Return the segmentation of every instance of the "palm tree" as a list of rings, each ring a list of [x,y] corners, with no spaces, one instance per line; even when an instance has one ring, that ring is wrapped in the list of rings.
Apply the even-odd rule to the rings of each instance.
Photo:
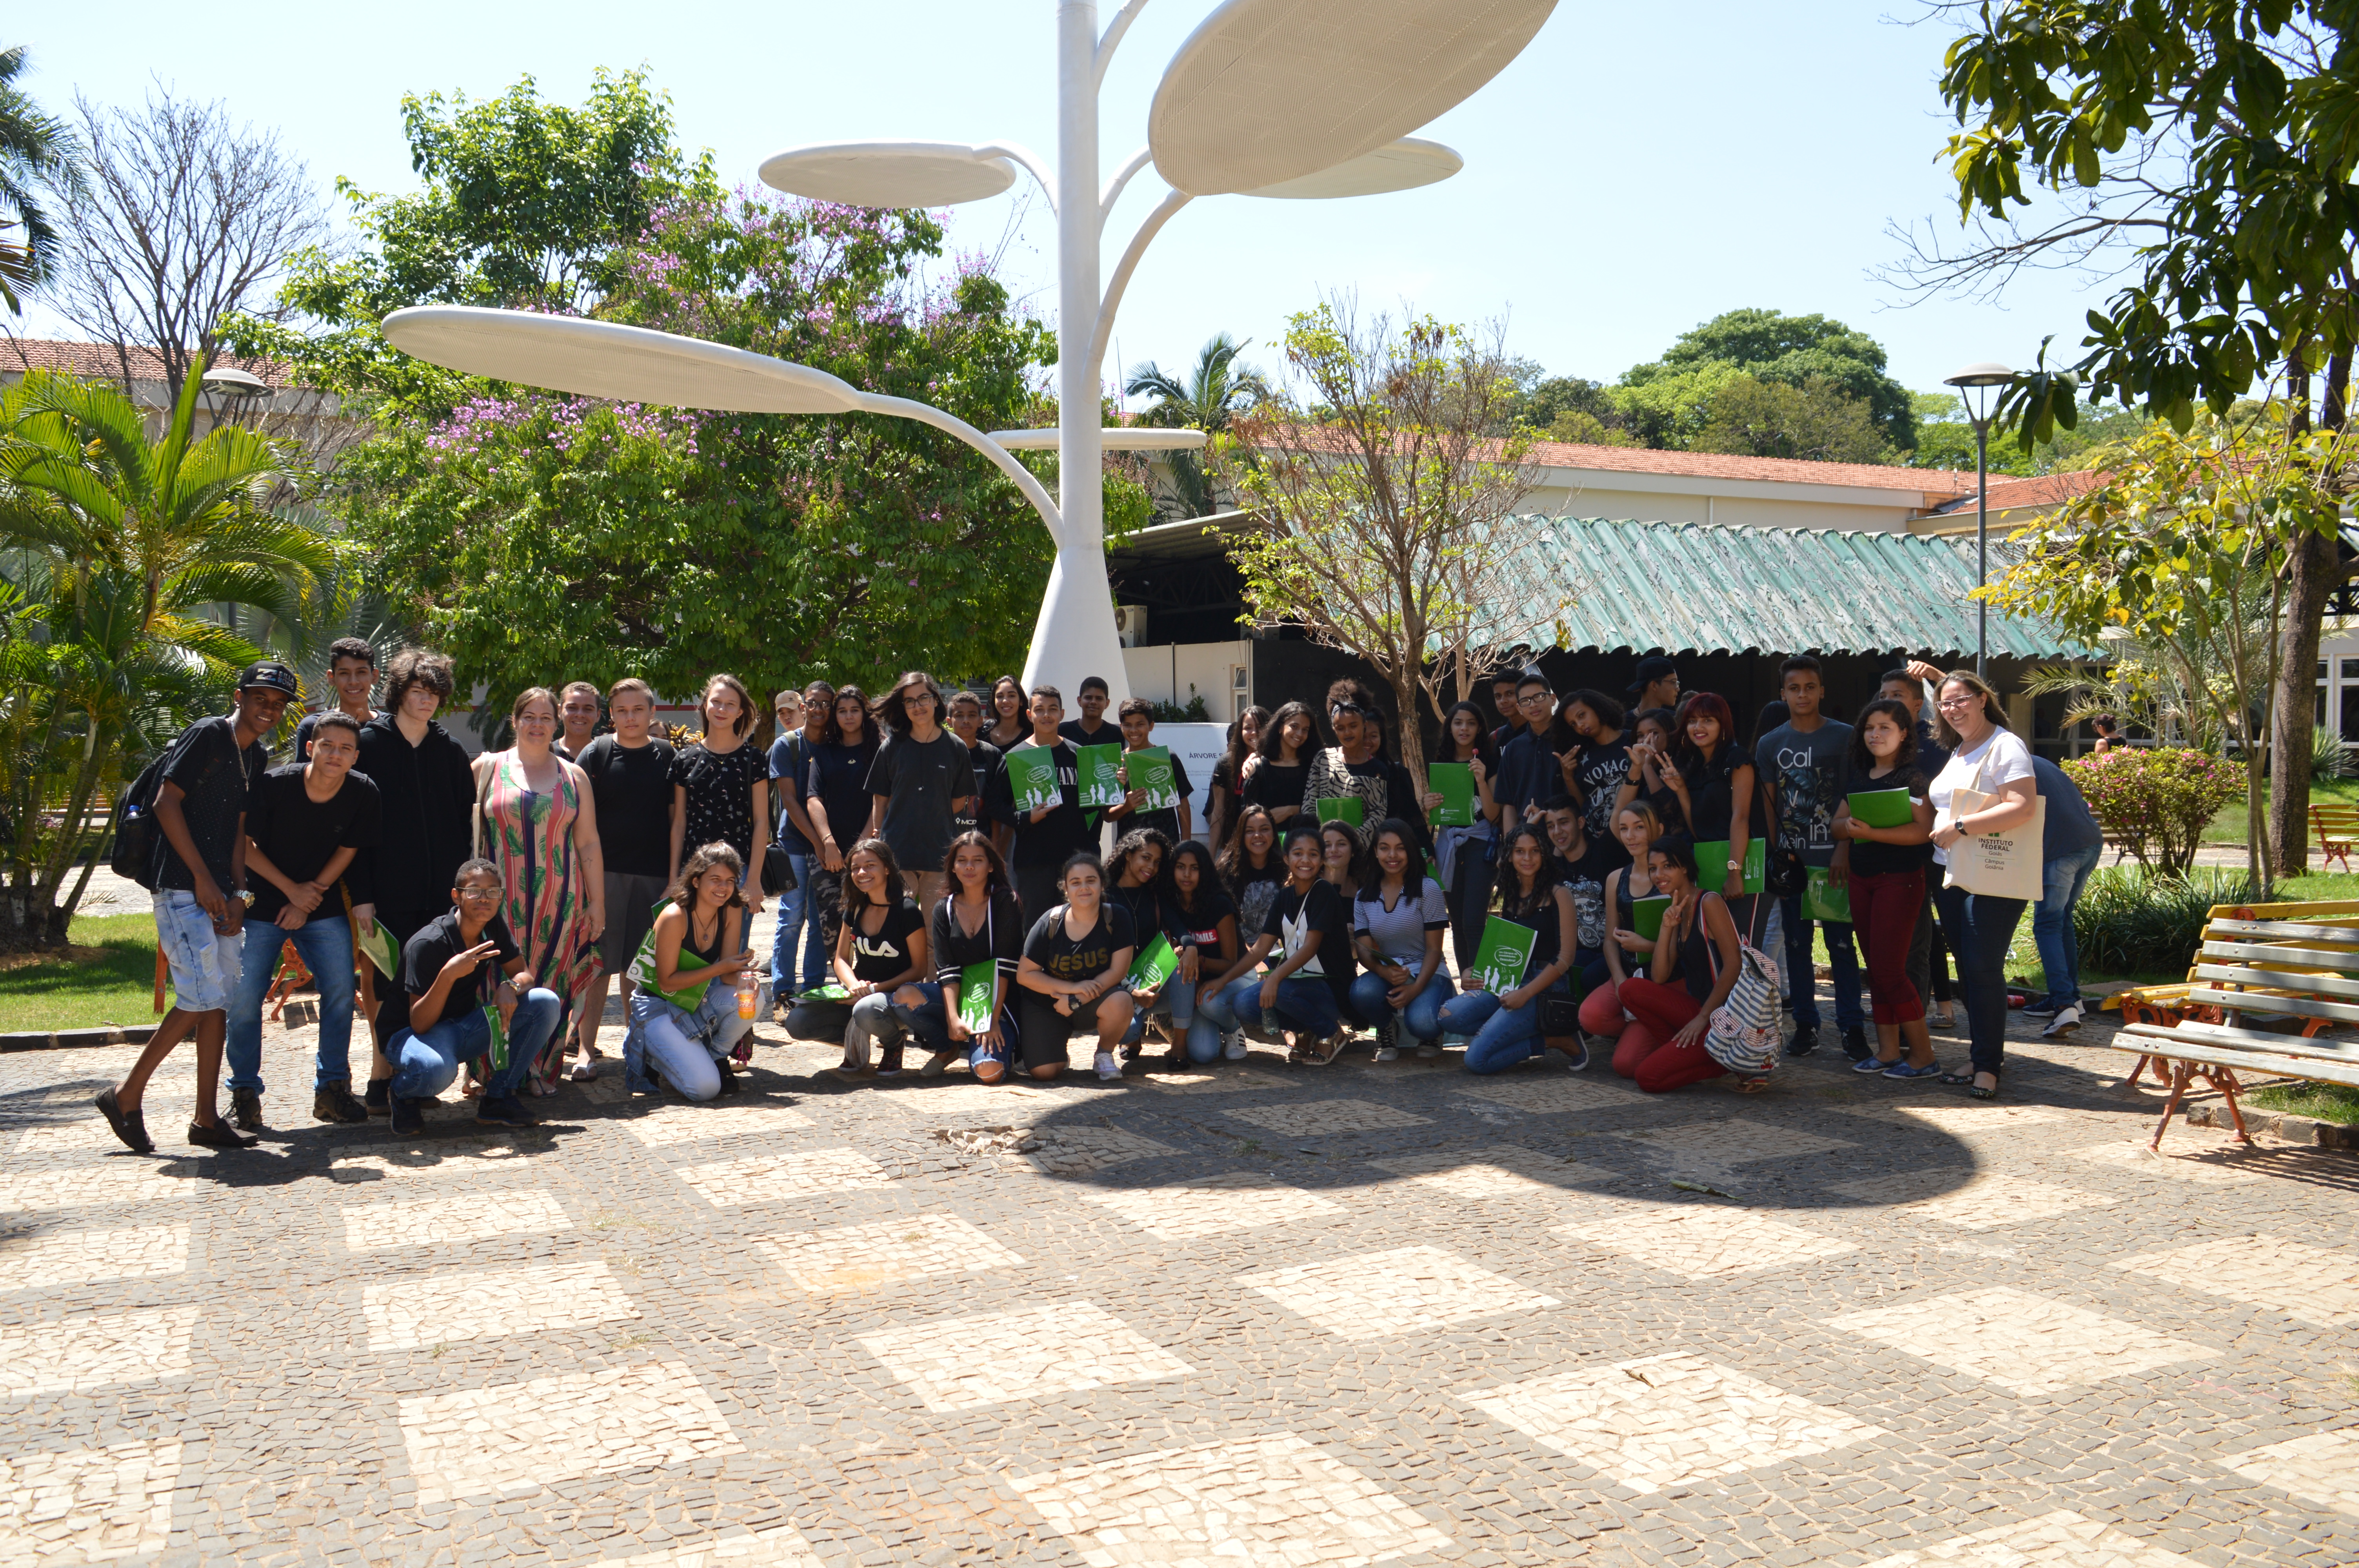
[[[204,612],[213,603],[245,604],[293,622],[316,602],[340,558],[333,540],[266,507],[271,493],[290,477],[283,449],[251,430],[226,425],[191,440],[203,367],[199,360],[159,437],[148,439],[140,409],[114,386],[36,370],[0,396],[0,665],[14,679],[0,705],[0,803],[7,820],[5,899],[0,899],[0,937],[42,945],[60,941],[90,874],[88,868],[62,903],[57,896],[72,867],[93,854],[103,831],[87,820],[101,788],[153,751],[186,718],[219,697],[234,667],[261,655],[253,644]]]
[[[1196,428],[1216,437],[1227,431],[1233,419],[1270,395],[1270,388],[1257,371],[1236,361],[1250,341],[1241,343],[1223,331],[1206,341],[1185,384],[1151,362],[1133,367],[1125,389],[1127,394],[1152,395],[1156,400],[1145,416],[1147,424],[1158,427]],[[1175,451],[1170,458],[1175,485],[1190,517],[1209,515],[1218,508],[1212,481],[1199,454]]]
[[[60,241],[41,202],[39,189],[44,184],[70,194],[81,187],[80,144],[68,125],[41,109],[16,82],[28,64],[27,49],[21,45],[0,51],[0,229],[22,229],[21,239],[0,241],[0,300],[12,312],[22,313],[17,292],[39,282],[56,265]]]

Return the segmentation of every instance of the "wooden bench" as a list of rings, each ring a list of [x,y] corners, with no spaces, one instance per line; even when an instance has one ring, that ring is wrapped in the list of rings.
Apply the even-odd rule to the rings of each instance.
[[[2131,1082],[2151,1063],[2171,1090],[2150,1147],[2157,1150],[2190,1085],[2200,1078],[2224,1096],[2237,1140],[2250,1144],[2235,1097],[2251,1086],[2239,1074],[2359,1087],[2359,1038],[2322,1039],[2320,1033],[2339,1024],[2359,1024],[2359,903],[2217,906],[2211,913],[2196,963],[2183,987],[2148,989],[2149,994],[2122,1008],[2129,1022],[2108,1044],[2140,1056]],[[2257,1020],[2299,1022],[2299,1033],[2248,1026]]]
[[[2352,871],[2350,857],[2355,844],[2359,844],[2359,804],[2312,804],[2309,808],[2310,820],[2321,854],[2321,871],[2331,862],[2340,860],[2345,872]]]

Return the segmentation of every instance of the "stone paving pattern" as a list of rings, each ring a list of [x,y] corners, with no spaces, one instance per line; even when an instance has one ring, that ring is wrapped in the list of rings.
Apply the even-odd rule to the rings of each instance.
[[[1274,1051],[1195,1073],[1153,1064],[1112,1086],[1080,1077],[995,1088],[953,1075],[846,1088],[810,1076],[838,1053],[763,1023],[745,1094],[704,1107],[625,1102],[617,1072],[538,1102],[539,1130],[480,1130],[454,1097],[417,1140],[309,1122],[305,1033],[265,1036],[274,1133],[252,1153],[194,1158],[179,1139],[194,1078],[184,1056],[150,1090],[157,1157],[114,1150],[87,1103],[128,1058],[121,1047],[0,1055],[0,1568],[89,1563],[809,1568],[947,1563],[1037,1565],[1724,1564],[2125,1568],[2359,1563],[2359,1157],[2275,1146],[2237,1153],[2216,1132],[2175,1128],[2162,1159],[2142,1151],[2158,1099],[2116,1089],[2125,1057],[2018,1042],[2001,1103],[1852,1075],[1837,1052],[1787,1065],[1760,1098],[1710,1086],[1650,1098],[1599,1068],[1468,1078],[1451,1058],[1288,1070]]]

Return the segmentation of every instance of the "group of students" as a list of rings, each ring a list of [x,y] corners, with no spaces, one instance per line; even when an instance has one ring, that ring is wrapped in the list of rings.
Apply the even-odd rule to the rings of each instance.
[[[124,1142],[150,1148],[139,1108],[148,1075],[187,1036],[200,1046],[195,1144],[242,1148],[264,1127],[260,1008],[289,942],[320,987],[314,1118],[419,1130],[423,1106],[467,1072],[483,1121],[530,1125],[524,1098],[597,1075],[605,995],[621,976],[628,1086],[702,1101],[735,1090],[764,979],[792,1034],[842,1041],[842,1080],[896,1075],[912,1041],[933,1075],[962,1056],[980,1080],[1056,1076],[1077,1033],[1109,1078],[1158,1032],[1176,1061],[1242,1059],[1247,1034],[1277,1035],[1298,1062],[1328,1063],[1364,1028],[1381,1060],[1463,1039],[1467,1070],[1493,1074],[1552,1051],[1585,1068],[1589,1036],[1611,1041],[1614,1069],[1659,1090],[1732,1072],[1750,1085],[1775,1057],[1778,992],[1794,1018],[1788,1054],[1815,1047],[1811,930],[1826,935],[1843,1044],[1862,1069],[1996,1089],[2006,1003],[1999,968],[2023,905],[1932,885],[1960,833],[2002,831],[2028,816],[2042,781],[1994,692],[1971,673],[1896,670],[1854,726],[1826,718],[1818,661],[1798,655],[1749,747],[1720,696],[1682,693],[1669,660],[1643,661],[1631,706],[1524,669],[1494,684],[1499,726],[1470,701],[1446,715],[1436,761],[1463,768],[1472,806],[1438,824],[1446,796],[1419,787],[1386,743],[1385,713],[1359,683],[1238,719],[1205,790],[1207,842],[1195,840],[1185,765],[1153,745],[1154,709],[1085,679],[1070,719],[1060,689],[1001,678],[984,698],[911,671],[879,699],[821,681],[773,697],[777,739],[762,753],[751,694],[728,674],[705,683],[696,740],[676,748],[659,734],[645,682],[527,689],[511,705],[512,744],[473,759],[436,719],[454,692],[447,658],[405,648],[381,676],[369,645],[347,639],[331,650],[337,708],[302,719],[290,762],[273,768],[264,745],[299,684],[272,661],[243,672],[233,713],[191,725],[166,756],[158,795],[154,908],[177,1002],[131,1072],[97,1103]],[[1933,947],[1937,925],[1958,957],[1973,1046],[1970,1071],[1944,1075],[1931,1057],[1924,1000],[1947,977]],[[352,1095],[348,1037],[360,1001],[374,1044],[365,1094]],[[1119,748],[1112,796],[1084,791],[1081,747]],[[1862,791],[1905,792],[1890,821],[1854,818],[1846,801]],[[1866,1041],[1852,936],[1865,946],[1877,1040]],[[781,905],[767,961],[751,950],[751,923],[773,896]],[[212,1110],[225,1053],[232,1126]],[[1938,681],[1937,729],[1919,715],[1928,677]],[[1989,798],[1962,817],[1950,810],[1958,788]],[[1853,920],[1832,917],[1827,885],[1848,892]],[[1783,942],[1782,983],[1759,957]],[[1503,933],[1515,963],[1483,962]]]

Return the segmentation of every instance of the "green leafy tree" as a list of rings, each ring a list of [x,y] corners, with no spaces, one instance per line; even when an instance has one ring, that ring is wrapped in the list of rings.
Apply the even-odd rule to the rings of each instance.
[[[2353,257],[2359,232],[2359,189],[2350,178],[2359,149],[2359,75],[2352,68],[2349,0],[2018,0],[1981,9],[1946,53],[1940,94],[1959,123],[1947,151],[1973,239],[1956,250],[1924,245],[1902,272],[1919,287],[1991,290],[2023,266],[2086,264],[2119,286],[2088,318],[2082,354],[2063,376],[2026,378],[2008,406],[2027,446],[2070,419],[2076,389],[2139,407],[2187,428],[2199,404],[2223,415],[2265,374],[2282,373],[2297,435],[2312,421],[2338,432],[2347,424],[2354,326]],[[2276,850],[2288,867],[2306,853],[2312,669],[2327,600],[2344,575],[2333,537],[2310,534],[2295,543],[2287,565],[2287,600],[2272,736],[2271,804]],[[2063,214],[2026,232],[2012,222],[2035,184],[2063,200]]]
[[[1261,626],[1297,625],[1313,640],[1366,659],[1390,686],[1398,716],[1402,761],[1424,786],[1420,692],[1439,719],[1451,701],[1468,697],[1491,650],[1533,640],[1560,609],[1516,579],[1506,523],[1533,486],[1528,426],[1497,438],[1515,385],[1495,332],[1488,341],[1426,317],[1396,327],[1384,317],[1359,322],[1347,304],[1330,302],[1291,317],[1284,352],[1309,395],[1277,395],[1244,418],[1216,454],[1216,469],[1252,513],[1255,525],[1231,546],[1243,577],[1247,619]]]
[[[2239,739],[2246,766],[2249,866],[2256,885],[2270,885],[2276,861],[2266,828],[2264,760],[2256,721],[2277,684],[2290,560],[2307,539],[2337,536],[2340,499],[2323,476],[2337,474],[2350,456],[2343,436],[2292,429],[2279,417],[2238,427],[2214,421],[2185,436],[2161,423],[2141,438],[2110,481],[2077,498],[2054,515],[2014,535],[2024,555],[1988,592],[2005,609],[2038,616],[2093,646],[2115,631],[2147,647],[2181,650],[2181,701],[2207,705],[2220,734]],[[2309,702],[2310,671],[2303,669],[2303,702]]]
[[[42,109],[18,82],[30,63],[25,46],[0,50],[0,232],[14,232],[11,238],[0,240],[0,303],[21,315],[20,292],[35,287],[57,265],[62,242],[48,210],[45,187],[71,196],[81,189],[80,142],[63,122]]]
[[[1129,395],[1153,397],[1144,422],[1156,427],[1200,429],[1213,437],[1225,433],[1238,416],[1269,395],[1270,388],[1256,370],[1238,361],[1245,345],[1223,331],[1208,340],[1183,380],[1151,362],[1133,368],[1124,390]],[[1199,454],[1176,450],[1169,458],[1178,497],[1187,517],[1205,516],[1219,509],[1211,475]]]
[[[1642,387],[1655,382],[1678,378],[1710,365],[1730,365],[1761,382],[1804,387],[1815,379],[1865,405],[1886,445],[1901,451],[1915,446],[1913,396],[1887,373],[1886,351],[1875,339],[1822,315],[1789,316],[1773,309],[1745,308],[1723,313],[1682,335],[1658,362],[1634,367],[1621,378],[1624,387]]]
[[[115,388],[35,370],[0,396],[0,541],[8,565],[0,599],[0,665],[13,679],[0,704],[0,793],[9,830],[0,937],[19,945],[59,944],[88,881],[103,825],[92,819],[96,797],[203,702],[219,700],[235,666],[260,655],[253,645],[205,613],[215,603],[245,604],[288,621],[299,619],[338,561],[327,537],[267,510],[268,497],[288,478],[280,449],[248,429],[225,425],[192,439],[201,358],[158,436],[149,438],[141,411]]]
[[[376,330],[384,317],[408,305],[442,303],[582,313],[592,310],[623,282],[633,247],[667,204],[681,200],[709,204],[722,196],[708,157],[690,162],[675,144],[669,99],[650,90],[643,71],[599,72],[581,107],[547,103],[529,75],[501,97],[481,103],[435,94],[401,100],[402,128],[422,188],[406,196],[370,192],[340,177],[336,184],[364,244],[353,252],[314,246],[293,258],[280,303],[310,323],[300,330],[248,319],[234,338],[236,348],[296,363],[305,384],[331,391],[387,394],[430,407],[447,407],[465,396],[465,380],[392,351]]]
[[[951,438],[911,421],[867,416],[814,418],[651,409],[483,384],[445,415],[388,408],[382,435],[345,459],[345,508],[356,537],[377,554],[376,583],[503,708],[515,690],[563,678],[644,677],[664,693],[691,693],[716,668],[767,689],[816,673],[874,684],[912,665],[962,678],[1000,669],[1021,656],[1052,555],[1038,518],[998,473]],[[1054,356],[1047,330],[1013,313],[1005,287],[980,270],[934,284],[921,268],[941,253],[942,229],[924,212],[882,212],[746,196],[673,202],[608,263],[600,315],[814,365],[866,389],[929,402],[986,429],[1021,423],[1030,404],[1029,375]]]
[[[1707,423],[1690,444],[1692,450],[1831,462],[1874,463],[1885,453],[1885,438],[1867,405],[1821,376],[1811,376],[1799,386],[1747,376],[1729,382],[1712,398]]]

